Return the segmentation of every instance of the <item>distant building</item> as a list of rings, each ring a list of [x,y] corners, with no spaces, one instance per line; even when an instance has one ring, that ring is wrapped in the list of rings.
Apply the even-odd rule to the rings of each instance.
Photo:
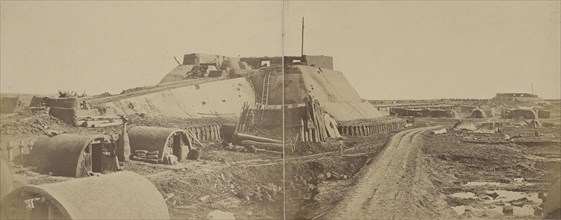
[[[505,104],[526,105],[535,105],[544,104],[547,102],[542,98],[541,98],[534,94],[526,93],[497,93],[496,95],[491,101],[498,104]]]

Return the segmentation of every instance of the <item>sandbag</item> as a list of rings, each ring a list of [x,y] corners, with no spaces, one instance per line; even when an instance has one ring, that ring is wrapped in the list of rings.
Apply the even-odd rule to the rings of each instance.
[[[157,159],[160,157],[157,155],[146,155],[146,158],[149,159]]]
[[[141,161],[145,161],[145,158],[139,157],[132,155],[131,155],[130,159],[132,160]]]
[[[146,155],[159,155],[159,151],[148,151],[147,150]]]

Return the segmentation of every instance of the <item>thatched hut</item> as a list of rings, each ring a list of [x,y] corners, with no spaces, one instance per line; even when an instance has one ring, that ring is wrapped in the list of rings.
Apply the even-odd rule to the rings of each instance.
[[[43,185],[28,185],[17,189],[5,196],[0,202],[0,219],[10,219],[169,219],[169,213],[165,202],[160,193],[154,185],[144,177],[132,172],[125,171],[105,175],[83,178]]]
[[[32,164],[36,165],[39,171],[45,173],[51,172],[55,175],[73,177],[82,177],[91,175],[93,172],[104,173],[116,171],[118,168],[118,164],[115,152],[116,143],[108,141],[104,135],[91,135],[61,134],[53,137],[40,137],[34,144],[30,156]]]
[[[132,154],[133,153],[139,150],[143,150],[151,152],[158,151],[158,158],[162,158],[164,154],[175,155],[179,161],[180,160],[185,159],[190,148],[191,144],[190,140],[185,130],[174,128],[157,127],[139,126],[131,128],[128,132],[131,150]]]

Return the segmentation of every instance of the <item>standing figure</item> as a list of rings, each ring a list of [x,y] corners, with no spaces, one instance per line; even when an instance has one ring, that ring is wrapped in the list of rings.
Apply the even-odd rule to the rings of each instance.
[[[121,116],[123,121],[121,135],[120,133],[116,152],[119,162],[125,162],[127,159],[131,154],[131,152],[129,138],[127,131],[127,124],[129,121],[125,116]]]

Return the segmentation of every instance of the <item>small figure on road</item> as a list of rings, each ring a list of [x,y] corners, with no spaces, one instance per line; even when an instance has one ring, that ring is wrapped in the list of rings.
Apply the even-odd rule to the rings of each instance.
[[[342,137],[340,137],[336,140],[338,140],[340,151],[340,156],[343,156],[343,152],[344,142]]]

